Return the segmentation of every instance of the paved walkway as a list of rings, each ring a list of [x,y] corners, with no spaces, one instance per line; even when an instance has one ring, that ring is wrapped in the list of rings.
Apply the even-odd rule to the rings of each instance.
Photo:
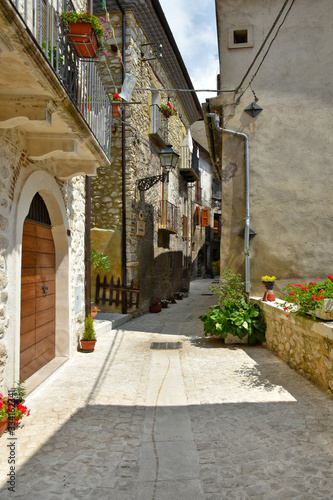
[[[198,319],[216,299],[208,294],[209,280],[197,280],[191,284],[191,295],[158,314],[147,314],[99,337],[95,352],[88,354],[78,353],[47,382],[26,399],[32,411],[24,426],[16,432],[14,445],[16,484],[15,493],[7,491],[9,443],[14,442],[5,434],[0,440],[0,498],[16,498],[42,500],[76,499],[139,500],[214,500],[333,499],[333,400],[286,365],[263,347],[225,346],[217,339],[203,339],[202,322]],[[151,342],[182,342],[182,348],[170,350],[151,350]]]

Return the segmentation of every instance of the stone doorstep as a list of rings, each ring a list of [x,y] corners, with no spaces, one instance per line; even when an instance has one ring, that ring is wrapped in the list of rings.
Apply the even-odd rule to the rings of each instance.
[[[110,331],[122,325],[131,319],[129,314],[111,313],[98,313],[94,321],[94,328],[97,336],[101,335]]]

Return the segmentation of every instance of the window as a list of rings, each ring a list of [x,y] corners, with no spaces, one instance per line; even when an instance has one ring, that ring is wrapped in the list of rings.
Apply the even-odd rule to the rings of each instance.
[[[209,209],[202,209],[201,214],[201,223],[202,227],[209,227]]]
[[[228,48],[231,49],[242,48],[246,48],[253,47],[253,26],[249,25],[244,27],[243,26],[235,28],[229,28],[228,39]]]

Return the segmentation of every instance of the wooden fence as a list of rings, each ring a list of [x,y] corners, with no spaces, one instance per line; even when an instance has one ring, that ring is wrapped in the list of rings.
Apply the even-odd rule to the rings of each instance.
[[[136,288],[134,285],[134,280],[131,281],[130,285],[122,284],[119,277],[115,284],[112,276],[110,283],[107,283],[107,278],[105,275],[102,283],[99,275],[97,275],[96,282],[95,302],[97,305],[101,302],[104,306],[106,304],[110,305],[114,304],[117,306],[122,305],[125,309],[134,307],[137,309],[139,308],[140,292],[139,282]]]

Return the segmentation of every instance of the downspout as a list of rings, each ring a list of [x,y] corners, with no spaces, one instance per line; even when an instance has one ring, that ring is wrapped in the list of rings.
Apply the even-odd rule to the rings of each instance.
[[[85,176],[85,193],[86,198],[85,203],[85,316],[87,317],[91,312],[91,177]],[[89,12],[93,15],[93,0],[89,0]]]
[[[250,211],[249,188],[249,152],[248,137],[246,134],[230,130],[220,127],[219,122],[219,116],[215,113],[207,113],[207,117],[208,116],[212,117],[212,120],[216,129],[219,131],[236,136],[241,137],[245,140],[245,149],[244,153],[245,163],[245,221],[244,246],[245,274],[245,290],[249,297],[250,291],[250,262],[249,245],[250,223]]]
[[[123,284],[127,285],[127,249],[126,226],[126,179],[126,167],[125,144],[125,107],[123,104],[122,109],[122,280]],[[124,82],[125,76],[125,58],[126,36],[126,17],[124,9],[118,0],[115,0],[121,12],[122,16],[122,82]],[[123,300],[122,305],[122,313],[125,314],[127,313],[127,304]]]

